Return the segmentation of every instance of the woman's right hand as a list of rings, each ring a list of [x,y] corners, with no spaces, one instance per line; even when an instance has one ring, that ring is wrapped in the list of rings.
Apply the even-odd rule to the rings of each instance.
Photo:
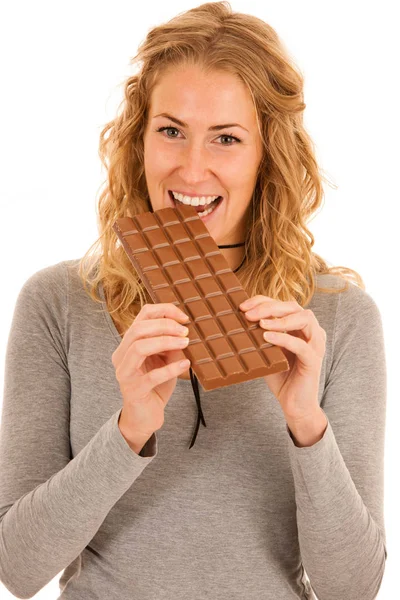
[[[143,306],[112,356],[112,361],[123,399],[123,405],[118,424],[121,432],[131,447],[138,453],[155,431],[161,428],[164,422],[164,410],[176,386],[177,376],[189,368],[190,360],[182,365],[181,360],[185,358],[181,350],[188,345],[187,329],[178,323],[189,321],[187,315],[172,303],[156,303]]]

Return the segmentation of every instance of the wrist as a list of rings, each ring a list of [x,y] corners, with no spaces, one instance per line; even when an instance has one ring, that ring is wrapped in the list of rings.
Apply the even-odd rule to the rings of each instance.
[[[294,443],[298,447],[309,447],[321,440],[326,430],[328,423],[327,417],[320,407],[314,414],[300,419],[286,419],[287,425]]]
[[[144,446],[150,438],[152,434],[151,435],[143,434],[134,431],[130,428],[125,425],[121,418],[122,412],[118,421],[118,426],[121,433],[125,440],[129,446],[135,453],[139,455]]]

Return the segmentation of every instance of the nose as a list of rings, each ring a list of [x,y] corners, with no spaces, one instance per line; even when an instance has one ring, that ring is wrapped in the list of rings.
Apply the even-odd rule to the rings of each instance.
[[[179,171],[180,178],[193,188],[200,182],[203,182],[210,177],[207,174],[210,168],[211,162],[210,154],[205,146],[201,144],[189,144],[182,152],[179,157],[180,166]]]

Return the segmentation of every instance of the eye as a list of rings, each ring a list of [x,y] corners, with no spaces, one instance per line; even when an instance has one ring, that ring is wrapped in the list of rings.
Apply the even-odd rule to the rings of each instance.
[[[236,141],[234,142],[236,143],[240,143],[241,141],[240,139],[236,137],[231,134],[221,134],[221,135],[217,137],[222,138],[230,138]],[[172,130],[179,131],[176,127],[170,126],[164,126],[157,129],[156,132],[162,132],[166,130]],[[234,143],[231,143],[227,144],[219,144],[225,146],[229,146],[234,145]],[[167,135],[166,137],[170,139],[174,139],[172,138],[177,136],[171,136]]]
[[[173,130],[178,131],[178,129],[174,127],[168,127],[164,126],[157,129],[156,132],[162,132],[166,130]],[[166,137],[172,137],[168,135],[167,135]]]

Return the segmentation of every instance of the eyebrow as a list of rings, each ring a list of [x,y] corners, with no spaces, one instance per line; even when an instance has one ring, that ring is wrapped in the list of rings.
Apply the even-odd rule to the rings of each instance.
[[[209,131],[219,131],[219,130],[231,127],[239,127],[243,129],[248,132],[248,130],[244,128],[244,127],[237,123],[228,123],[226,124],[216,125],[209,127]],[[161,113],[159,114],[154,116],[153,118],[161,117],[165,117],[169,119],[179,125],[179,126],[187,128],[188,126],[189,125],[172,116],[166,113]]]

